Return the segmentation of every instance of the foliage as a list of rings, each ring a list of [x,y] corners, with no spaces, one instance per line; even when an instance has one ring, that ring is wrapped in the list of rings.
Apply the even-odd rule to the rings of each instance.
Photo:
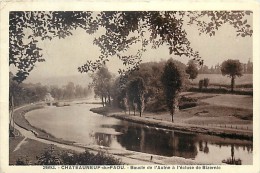
[[[85,152],[77,154],[73,153],[74,154],[66,152],[61,155],[62,160],[64,165],[121,165],[122,163],[120,160],[115,158],[111,155],[106,154],[103,152],[98,152],[98,154],[94,155],[96,154],[91,153],[86,150]]]
[[[119,165],[123,164],[120,160],[111,155],[109,155],[103,152],[99,152],[96,154],[90,153],[90,152],[86,150],[85,152],[79,153],[73,153],[66,151],[61,152],[57,150],[54,149],[53,145],[50,145],[49,147],[45,149],[46,150],[41,153],[41,155],[36,157],[37,160],[34,164],[31,160],[30,162],[27,157],[22,157],[17,159],[16,164],[19,165],[26,165],[30,164],[41,165]]]
[[[179,104],[179,108],[180,110],[194,107],[198,105],[198,103],[196,102],[184,102]]]
[[[169,53],[180,56],[184,55],[195,59],[200,60],[199,54],[190,47],[190,43],[186,36],[187,34],[184,28],[184,17],[188,17],[189,21],[188,24],[199,26],[199,31],[213,36],[220,26],[226,23],[230,24],[237,30],[237,34],[243,37],[247,36],[251,36],[253,32],[251,27],[245,18],[253,12],[249,11],[158,11],[107,11],[103,12],[77,11],[12,11],[9,15],[9,65],[14,65],[18,70],[14,77],[15,80],[20,83],[27,78],[29,74],[34,68],[37,62],[42,62],[45,60],[42,56],[42,49],[38,46],[39,41],[47,39],[51,40],[54,38],[65,38],[72,35],[71,31],[80,28],[84,29],[88,34],[93,34],[97,31],[102,28],[106,30],[104,34],[94,40],[94,44],[100,47],[101,54],[97,61],[88,61],[78,69],[81,72],[93,71],[100,68],[114,55],[118,57],[126,65],[130,66],[127,71],[136,70],[141,62],[142,53],[145,51],[148,44],[152,44],[153,49],[165,44],[169,47]],[[125,56],[124,53],[130,46],[141,42],[141,47],[135,55]],[[120,70],[119,73],[123,75],[126,71]],[[200,61],[201,65],[204,62]]]
[[[203,81],[203,85],[206,89],[208,87],[209,83],[209,79],[208,78],[204,78]]]
[[[199,80],[199,88],[201,91],[204,85],[204,80]]]
[[[143,111],[144,111],[145,102],[144,97],[145,91],[146,93],[146,87],[143,78],[137,77],[130,81],[129,82],[127,87],[127,91],[130,104],[131,103],[135,111],[135,108],[136,106],[139,111],[140,116],[141,116]]]
[[[224,61],[222,64],[221,69],[222,75],[228,75],[228,77],[237,76],[239,77],[242,76],[242,67],[240,62],[238,61],[240,60],[232,60],[231,59]]]
[[[196,24],[199,28],[200,33],[205,33],[211,35],[209,36],[213,36],[217,33],[216,32],[223,24],[227,23],[236,28],[237,36],[241,36],[243,37],[248,36],[252,36],[253,32],[253,31],[246,18],[245,19],[245,15],[249,15],[253,12],[251,11],[203,11],[199,12],[195,11],[197,12],[190,12],[188,15],[190,21],[187,23],[191,25]],[[204,20],[205,17],[207,17],[211,20]]]
[[[16,161],[16,165],[30,165],[31,163],[27,157],[19,157]]]
[[[52,86],[48,87],[48,90],[54,99],[58,100],[67,99],[81,98],[85,98],[89,96],[91,92],[91,90],[88,86],[84,87],[83,87],[80,85],[76,85],[72,82],[68,82],[67,84],[61,87],[55,86],[57,85],[50,85]]]
[[[57,38],[64,38],[73,34],[70,31],[79,27],[84,29],[89,33],[93,33],[97,28],[97,23],[91,16],[91,12],[74,12],[70,11],[66,12],[48,11],[13,11],[9,13],[9,65],[14,65],[18,70],[14,78],[18,83],[20,83],[27,78],[29,74],[34,68],[36,63],[45,61],[41,54],[42,49],[38,46],[38,42],[41,40]]]
[[[126,108],[128,104],[123,101],[124,98],[126,98],[126,86],[121,84],[120,81],[120,77],[117,77],[112,84],[111,91],[111,96],[113,99],[113,105],[117,107],[119,107],[125,109],[126,109]]]
[[[189,108],[194,107],[198,105],[198,99],[189,97],[190,96],[181,96],[179,100],[179,108],[180,110]]]
[[[161,80],[161,76],[163,72],[163,69],[167,61],[163,60],[162,61],[156,62],[152,62],[142,63],[139,65],[139,69],[129,74],[127,78],[124,78],[128,86],[130,82],[130,81],[135,79],[138,78],[142,78],[145,84],[146,91],[144,95],[145,109],[148,111],[156,112],[161,111],[167,109],[165,99],[163,87]],[[127,109],[128,110],[130,105],[133,109],[137,105],[131,104],[134,102],[127,100],[132,100],[131,95],[131,93],[126,93],[127,89],[127,85],[119,81],[121,77],[118,77],[115,81],[112,88],[112,94],[114,105],[116,105],[125,110]],[[186,65],[176,60],[172,60],[178,68],[182,73],[183,74],[185,74],[185,71]],[[184,76],[183,86],[185,87],[189,84],[188,75],[184,75],[183,78]],[[128,99],[123,99],[126,98]]]
[[[47,88],[46,86],[42,86],[40,83],[34,84],[20,84],[20,85],[15,81],[13,79],[13,74],[11,73],[9,73],[9,99],[11,99],[13,95],[15,106],[17,106],[30,103],[39,101],[44,99],[45,96],[47,92]],[[12,101],[8,102],[11,103],[11,102]]]
[[[207,88],[209,84],[209,79],[208,78],[204,78],[204,79],[199,80],[199,90],[202,90],[203,86],[205,88]]]
[[[88,87],[84,88],[78,85],[77,85],[75,89],[74,83],[70,82],[66,85],[61,88],[57,86],[53,86],[47,87],[49,86],[43,86],[42,84],[38,83],[34,84],[30,83],[22,83],[20,84],[14,80],[13,79],[13,75],[10,71],[9,76],[9,98],[10,100],[13,95],[15,106],[18,106],[30,103],[33,103],[44,100],[45,97],[47,93],[50,93],[54,99],[58,100],[63,99],[69,99],[87,97],[91,92],[91,91]]]
[[[178,99],[179,93],[183,87],[184,76],[178,68],[174,63],[172,59],[168,60],[164,68],[163,75],[162,73],[161,79],[164,89],[167,105],[172,117],[172,123],[173,121],[173,116],[176,110],[176,107],[178,107]]]
[[[253,91],[251,90],[237,90],[230,92],[230,90],[229,89],[220,87],[216,88],[205,88],[202,90],[201,90],[197,88],[192,88],[194,87],[191,88],[187,91],[194,92],[202,92],[209,93],[224,94],[231,94],[229,93],[240,95],[251,95],[251,96],[253,95]]]
[[[221,66],[219,63],[214,66],[210,66],[212,67],[210,68],[206,65],[201,66],[199,69],[199,74],[221,74]],[[252,74],[253,72],[253,62],[251,62],[250,58],[247,63],[241,63],[243,70],[243,74]]]
[[[186,70],[185,70],[188,75],[189,73],[189,79],[193,79],[192,80],[196,78],[198,75],[198,69],[197,64],[193,61],[195,60],[190,60],[187,67],[186,66]]]
[[[229,59],[227,60],[222,63],[221,70],[223,76],[227,75],[227,76],[231,78],[231,91],[233,91],[234,90],[235,80],[236,77],[241,77],[242,75],[242,69],[243,71],[241,63],[240,64],[239,60],[233,60]]]
[[[42,156],[37,157],[37,163],[35,164],[40,165],[61,165],[63,163],[62,160],[58,154],[54,149],[52,145],[44,151],[41,155]]]
[[[95,73],[91,75],[93,81],[92,82],[91,87],[94,88],[95,96],[100,97],[102,101],[103,107],[106,102],[107,104],[107,98],[110,105],[111,101],[111,97],[112,79],[113,81],[112,77],[113,77],[111,73],[108,71],[107,67],[103,66]]]

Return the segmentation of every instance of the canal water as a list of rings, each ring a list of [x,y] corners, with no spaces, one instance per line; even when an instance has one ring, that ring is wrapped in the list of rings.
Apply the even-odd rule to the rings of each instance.
[[[171,157],[172,156],[176,156],[195,160],[199,162],[206,163],[221,164],[222,160],[226,160],[232,157],[236,159],[241,159],[243,165],[253,164],[253,145],[251,141],[225,138],[214,136],[199,134],[186,133],[179,131],[167,130],[129,122],[120,120],[110,117],[108,117],[91,112],[89,109],[95,107],[100,107],[100,105],[94,104],[72,104],[71,106],[59,107],[55,107],[53,106],[31,111],[26,114],[26,118],[32,125],[43,129],[58,138],[62,138],[68,140],[84,145],[97,145],[120,149],[124,149],[134,151]]]

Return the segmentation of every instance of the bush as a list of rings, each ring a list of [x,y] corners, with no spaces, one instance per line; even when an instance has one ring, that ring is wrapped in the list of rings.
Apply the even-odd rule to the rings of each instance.
[[[52,145],[51,144],[50,148],[46,149],[41,155],[40,157],[37,157],[37,165],[61,165],[63,162],[59,155],[57,153],[54,149]]]
[[[118,159],[117,159],[113,156],[103,153],[105,152],[100,152],[97,154],[96,155],[87,151],[83,152],[85,153],[74,154],[66,152],[61,155],[61,159],[63,160],[63,164],[66,165],[120,165],[123,163]]]
[[[202,89],[204,85],[204,80],[199,80],[199,90],[203,90]]]
[[[30,165],[30,162],[27,157],[19,157],[16,161],[16,165]]]
[[[203,83],[204,87],[207,88],[209,84],[209,79],[208,78],[204,78]]]
[[[182,109],[180,110],[185,109],[197,106],[199,104],[196,102],[184,102],[179,105],[179,109]]]
[[[98,154],[94,154],[89,152],[86,150],[85,152],[81,153],[72,153],[66,152],[60,153],[54,149],[52,145],[50,145],[50,147],[45,150],[41,155],[36,157],[37,161],[33,164],[37,165],[122,165],[123,163],[118,159],[111,155],[109,155],[103,152],[98,152]],[[16,165],[27,165],[32,164],[26,157],[17,158]]]
[[[189,97],[183,96],[181,96],[180,101],[180,103],[185,102],[197,102],[197,100],[198,99]]]
[[[202,92],[209,93],[224,94],[231,94],[246,95],[253,95],[253,91],[239,91],[239,90],[232,92],[226,88],[206,88],[202,90],[201,90],[197,88],[191,88],[187,91],[194,92]]]

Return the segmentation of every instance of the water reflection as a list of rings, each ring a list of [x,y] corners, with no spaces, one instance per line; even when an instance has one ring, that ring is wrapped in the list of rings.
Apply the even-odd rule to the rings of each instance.
[[[239,158],[235,158],[234,152],[235,153],[234,149],[234,145],[232,143],[231,148],[231,159],[230,157],[222,161],[224,163],[232,165],[241,165],[242,164],[242,160]]]
[[[58,108],[54,107],[46,109],[41,109],[30,112],[26,115],[30,123],[52,134],[57,137],[78,142],[87,145],[97,145],[120,149],[125,149],[133,151],[137,151],[146,153],[167,156],[175,156],[192,159],[199,162],[221,164],[223,160],[229,158],[234,160],[240,158],[243,164],[253,164],[253,159],[252,154],[253,148],[252,141],[248,141],[225,138],[207,135],[186,133],[178,131],[167,130],[133,123],[95,114],[88,110],[94,105],[79,105],[75,106],[63,107]]]
[[[249,155],[244,158],[246,160],[250,157],[252,157],[252,151],[253,149],[251,141],[247,141],[224,138],[213,136],[199,134],[195,134],[185,133],[177,131],[173,131],[149,127],[123,121],[120,124],[108,126],[108,125],[101,127],[108,128],[112,128],[116,130],[115,131],[123,133],[115,137],[115,139],[120,145],[128,150],[137,151],[152,154],[168,156],[175,156],[197,160],[204,154],[204,160],[206,160],[207,154],[210,158],[221,157],[214,163],[221,163],[225,157],[226,152],[227,148],[232,149],[233,156],[235,151],[236,151],[243,155],[245,154],[245,149]],[[246,163],[251,163],[251,160]]]
[[[93,136],[96,142],[96,144],[101,145],[99,146],[104,146],[108,147],[111,146],[113,138],[114,137],[110,134],[99,133],[95,133],[94,136]]]

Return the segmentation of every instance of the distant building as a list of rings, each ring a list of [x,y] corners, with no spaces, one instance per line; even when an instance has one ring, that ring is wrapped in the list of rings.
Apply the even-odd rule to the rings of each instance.
[[[52,106],[53,102],[54,102],[54,98],[52,97],[50,93],[47,93],[44,98],[44,100],[48,105]]]

